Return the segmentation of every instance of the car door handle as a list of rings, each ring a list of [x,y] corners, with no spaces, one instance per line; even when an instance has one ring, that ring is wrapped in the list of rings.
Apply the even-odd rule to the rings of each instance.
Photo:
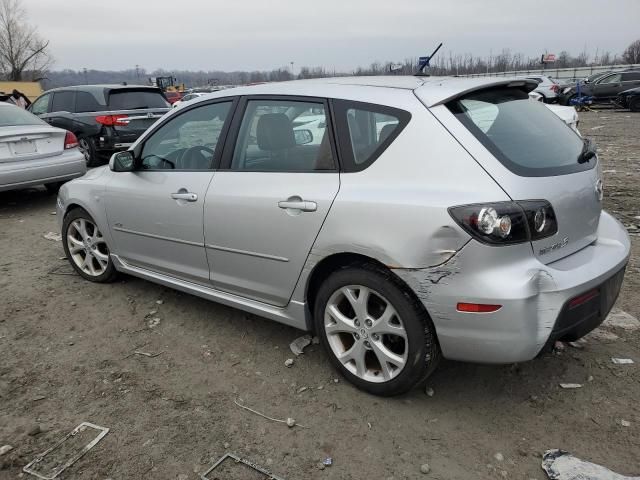
[[[198,198],[197,194],[193,193],[180,191],[181,192],[173,193],[171,194],[171,198],[177,200],[183,200],[189,202],[195,202],[199,199]]]
[[[282,209],[300,210],[306,212],[312,212],[317,210],[317,203],[312,201],[287,199],[287,200],[278,202],[278,207]]]

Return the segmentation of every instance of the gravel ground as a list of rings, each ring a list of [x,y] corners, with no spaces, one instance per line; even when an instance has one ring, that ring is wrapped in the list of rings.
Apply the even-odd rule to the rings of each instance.
[[[57,230],[53,198],[40,189],[0,194],[0,445],[15,447],[0,457],[0,479],[18,479],[23,466],[85,420],[111,429],[108,436],[60,477],[77,479],[195,479],[226,452],[233,452],[287,479],[433,478],[438,479],[544,479],[539,460],[545,449],[560,448],[625,474],[640,475],[640,332],[610,328],[607,335],[588,336],[582,349],[570,348],[521,365],[491,366],[444,362],[429,382],[433,397],[417,390],[401,398],[381,399],[360,392],[337,376],[320,347],[312,344],[290,369],[283,364],[292,355],[287,346],[300,332],[239,311],[127,276],[112,285],[95,285],[70,274],[60,243],[42,238],[44,233]],[[640,318],[640,227],[640,174],[640,115],[609,110],[581,114],[581,131],[598,142],[605,173],[606,207],[632,229],[633,253],[617,308]],[[220,479],[263,478],[247,469],[227,462]],[[236,406],[234,400],[279,419],[294,418],[308,429],[272,422]],[[611,357],[634,358],[635,365],[613,365]],[[584,384],[577,390],[560,389],[560,382]],[[331,456],[334,464],[321,470],[319,462]],[[431,466],[428,475],[419,471],[425,462]]]

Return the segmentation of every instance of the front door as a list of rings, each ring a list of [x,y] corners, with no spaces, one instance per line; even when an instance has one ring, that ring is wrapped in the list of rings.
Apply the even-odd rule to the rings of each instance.
[[[215,164],[222,149],[217,143],[223,136],[232,108],[232,101],[198,105],[170,118],[145,140],[136,162],[136,171],[115,173],[107,186],[106,199],[107,218],[115,243],[115,252],[127,263],[195,282],[207,284],[209,280],[209,268],[204,247],[203,214],[205,195],[213,177]]]
[[[211,280],[215,288],[278,306],[287,305],[310,250],[339,189],[339,176],[326,101],[306,98],[299,99],[253,97],[242,102],[239,111],[245,112],[235,120],[236,142],[227,142],[223,160],[223,169],[216,172],[205,201],[205,241],[211,272]]]

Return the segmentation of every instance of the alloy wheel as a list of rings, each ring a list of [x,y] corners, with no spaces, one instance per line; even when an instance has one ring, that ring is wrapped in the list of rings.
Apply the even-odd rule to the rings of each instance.
[[[85,273],[93,277],[97,277],[101,275],[106,271],[109,261],[109,251],[105,241],[101,233],[95,224],[90,220],[83,218],[78,218],[69,225],[66,235],[66,240],[69,253],[76,266]]]
[[[86,138],[82,138],[78,140],[78,147],[79,149],[82,153],[85,159],[85,162],[89,165],[91,161],[91,148]]]
[[[378,383],[386,382],[398,376],[407,364],[408,354],[408,342],[407,333],[402,321],[393,305],[378,292],[362,285],[348,285],[339,289],[332,294],[325,307],[324,326],[328,342],[334,354],[344,367],[359,378],[369,382]]]

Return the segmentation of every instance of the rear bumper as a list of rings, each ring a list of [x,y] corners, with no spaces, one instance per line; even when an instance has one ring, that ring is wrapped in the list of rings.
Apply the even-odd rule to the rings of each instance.
[[[81,176],[86,173],[86,162],[82,153],[77,149],[65,150],[61,155],[34,160],[11,162],[0,164],[0,191],[4,191],[25,188],[33,186],[67,181]]]
[[[547,343],[559,338],[575,339],[586,334],[602,322],[615,301],[621,282],[615,283],[615,277],[628,263],[630,244],[625,228],[605,211],[601,216],[596,242],[569,256],[547,265],[543,264],[534,257],[528,244],[506,247],[488,247],[472,241],[445,264],[431,269],[409,270],[394,270],[416,293],[427,309],[434,323],[443,355],[450,359],[488,363],[506,363],[530,360],[538,354]],[[456,311],[457,302],[496,304],[503,305],[498,311],[491,313],[468,313]],[[577,309],[568,312],[567,306],[572,299],[595,290],[599,292],[598,301],[594,297]]]

